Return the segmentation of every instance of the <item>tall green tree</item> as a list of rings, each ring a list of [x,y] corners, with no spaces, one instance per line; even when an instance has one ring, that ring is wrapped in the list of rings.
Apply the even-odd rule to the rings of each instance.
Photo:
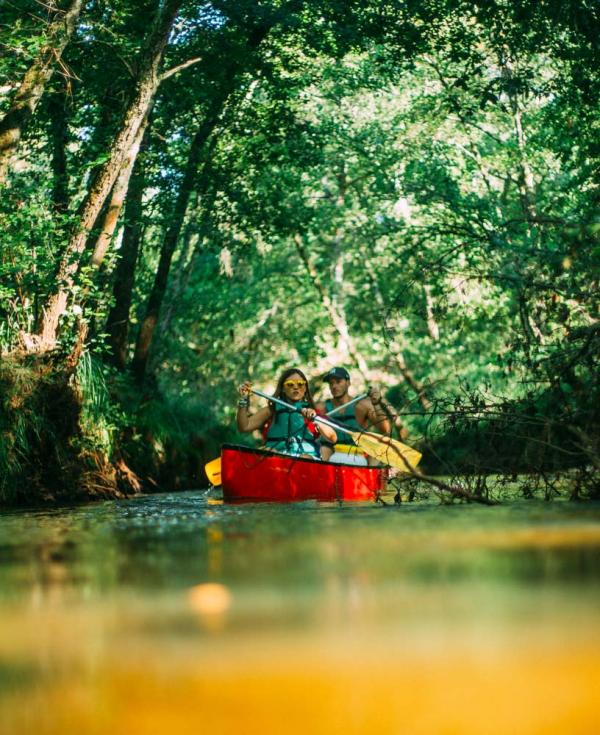
[[[5,181],[10,164],[25,130],[43,94],[50,79],[61,62],[61,57],[74,32],[83,4],[83,0],[72,0],[63,8],[54,1],[49,6],[50,17],[43,44],[37,56],[24,75],[7,111],[0,120],[0,185]]]

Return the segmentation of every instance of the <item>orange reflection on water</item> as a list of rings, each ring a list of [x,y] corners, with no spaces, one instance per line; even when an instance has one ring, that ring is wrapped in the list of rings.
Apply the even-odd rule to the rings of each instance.
[[[187,597],[188,605],[197,616],[203,628],[213,631],[222,629],[225,623],[225,616],[231,605],[232,595],[228,588],[224,585],[216,583],[203,583],[195,586],[188,590]]]
[[[53,684],[29,692],[19,708],[9,695],[3,702],[8,706],[0,723],[10,735],[70,735],[114,733],[118,735],[154,735],[173,731],[179,735],[204,733],[313,733],[443,735],[504,735],[508,733],[556,735],[588,735],[600,731],[600,716],[595,699],[600,687],[599,647],[595,646],[556,651],[530,646],[514,650],[482,652],[450,650],[414,651],[398,659],[381,651],[370,654],[354,646],[316,650],[292,643],[273,648],[240,647],[236,653],[202,656],[196,664],[179,658],[164,662],[146,654],[135,661],[116,659],[83,676],[59,677]]]
[[[345,526],[316,539],[305,529],[302,534],[255,533],[238,519],[228,526],[220,516],[211,514],[203,545],[189,566],[182,555],[168,569],[175,572],[183,562],[188,572],[161,588],[111,584],[69,560],[69,549],[53,549],[32,567],[16,568],[30,582],[27,593],[0,607],[0,735],[188,735],[217,734],[306,735],[591,735],[600,732],[600,713],[596,700],[600,685],[600,630],[597,619],[599,584],[596,548],[600,547],[600,524],[501,528],[390,527],[383,533],[379,516],[376,532],[349,533]],[[108,580],[130,570],[113,547]]]

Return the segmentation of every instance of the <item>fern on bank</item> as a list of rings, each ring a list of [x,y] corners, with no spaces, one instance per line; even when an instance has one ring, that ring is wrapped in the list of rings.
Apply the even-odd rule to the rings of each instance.
[[[216,420],[212,408],[199,401],[182,401],[178,395],[165,396],[156,389],[140,389],[131,376],[117,371],[86,350],[82,356],[74,373],[68,377],[50,360],[27,358],[4,360],[0,366],[0,505],[33,504],[50,500],[119,496],[123,488],[117,469],[132,470],[137,479],[146,480],[146,490],[185,488],[204,486],[203,464],[217,454],[221,443],[229,438],[230,430]]]
[[[106,375],[107,368],[87,350],[82,356],[73,377],[74,385],[81,397],[81,410],[80,421],[81,433],[80,442],[91,449],[103,451],[110,459],[112,455],[116,435],[126,421],[126,416],[117,403],[111,397]]]

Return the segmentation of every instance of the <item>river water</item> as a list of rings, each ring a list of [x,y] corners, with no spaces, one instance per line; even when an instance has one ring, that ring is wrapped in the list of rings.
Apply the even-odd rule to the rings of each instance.
[[[509,502],[499,507],[421,503],[386,507],[368,504],[226,505],[199,492],[161,495],[61,509],[0,513],[0,733],[10,735],[154,735],[160,733],[367,733],[459,735],[600,733],[598,698],[600,690],[600,504]]]

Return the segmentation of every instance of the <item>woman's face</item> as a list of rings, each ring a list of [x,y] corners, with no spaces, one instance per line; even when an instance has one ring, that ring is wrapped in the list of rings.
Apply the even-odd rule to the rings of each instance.
[[[306,382],[302,376],[298,373],[293,373],[286,378],[283,384],[283,390],[286,398],[294,402],[302,400],[306,393],[307,387]]]

